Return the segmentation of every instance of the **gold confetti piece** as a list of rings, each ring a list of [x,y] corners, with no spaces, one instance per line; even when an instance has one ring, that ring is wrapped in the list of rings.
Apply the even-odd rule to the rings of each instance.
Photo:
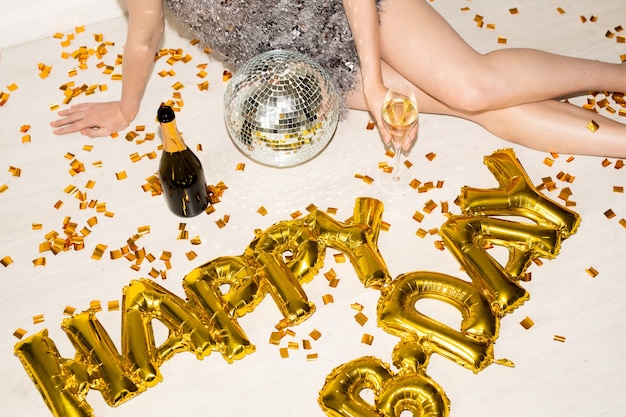
[[[108,311],[118,311],[120,307],[119,302],[118,300],[112,300],[114,301],[110,301],[107,303],[107,307]]]
[[[330,304],[334,302],[334,297],[330,294],[326,294],[322,296],[322,299],[324,303],[324,305]]]
[[[89,308],[94,311],[101,311],[102,309],[101,303],[100,300],[91,300],[90,302],[90,306]]]
[[[285,359],[289,357],[289,353],[287,348],[280,348],[279,351],[281,358]]]
[[[13,332],[13,336],[14,336],[18,339],[22,339],[25,334],[26,336],[27,332],[28,331],[22,328],[18,328]]]
[[[285,335],[285,333],[286,332],[282,331],[271,332],[269,343],[275,345],[279,345],[281,340]]]
[[[14,262],[11,257],[7,255],[1,259],[0,260],[0,264],[1,264],[5,267],[7,267]]]
[[[5,184],[1,184],[3,185],[0,185],[0,193],[2,193],[6,191],[9,187]]]
[[[436,154],[432,152],[429,153],[424,156],[430,161],[432,161],[436,158]]]
[[[607,219],[611,219],[617,216],[616,215],[613,211],[614,210],[610,209],[606,211],[605,210],[604,214]]]
[[[624,193],[624,187],[622,186],[613,186],[613,192],[618,193]]]
[[[506,44],[507,42],[507,38],[499,36],[497,42],[499,44]]]
[[[262,206],[261,207],[260,206],[258,210],[257,208],[257,213],[261,214],[263,216],[267,215],[267,213],[268,213],[266,208]]]
[[[44,316],[43,314],[41,314],[33,316],[33,324],[39,324],[45,321]]]
[[[414,215],[411,217],[419,223],[421,223],[425,216],[421,212],[417,211],[415,211]]]
[[[71,306],[66,306],[63,312],[64,315],[69,316],[73,315],[76,310],[76,308]]]
[[[366,129],[368,130],[372,130],[374,129],[376,125],[375,122],[371,121],[368,121],[367,126],[366,124]]]
[[[358,324],[359,323],[363,327],[368,320],[367,316],[365,316],[362,312],[358,312],[354,317]]]
[[[372,335],[367,334],[363,334],[362,336],[361,343],[369,345],[372,345],[374,338]]]
[[[287,348],[290,349],[294,350],[298,350],[300,346],[299,347],[299,343],[291,341],[289,342],[288,343]]]
[[[620,169],[624,167],[624,162],[623,160],[620,160],[616,161],[614,168],[616,169]]]
[[[292,217],[292,219],[295,219],[301,216],[303,214],[299,211],[300,210],[296,211],[290,214],[290,217]]]
[[[592,278],[594,278],[599,275],[599,273],[595,268],[591,267],[590,267],[585,270]]]
[[[97,244],[96,247],[93,252],[91,258],[95,260],[101,260],[102,257],[107,248],[107,245],[101,244]]]
[[[526,329],[530,329],[534,324],[533,320],[528,317],[526,317],[519,323]]]
[[[593,120],[591,120],[586,126],[590,131],[595,132],[599,129],[600,126]]]
[[[313,361],[318,359],[318,354],[316,353],[310,353],[312,354],[307,354],[306,357],[307,361]]]
[[[197,257],[197,255],[194,251],[190,251],[186,253],[187,258],[191,261]]]
[[[37,258],[32,261],[34,267],[41,266],[46,266],[46,258],[44,257],[41,257]]]
[[[345,255],[342,253],[337,253],[339,254],[334,254],[334,259],[336,263],[344,263],[346,260]]]
[[[426,237],[428,235],[428,231],[425,230],[421,228],[420,228],[416,231],[416,235],[422,238]]]
[[[22,136],[22,141],[23,145],[25,143],[30,143],[31,141],[31,135],[26,135]]]
[[[302,342],[302,346],[304,350],[308,350],[312,349],[312,346],[310,340],[306,339],[303,339]]]
[[[510,7],[509,12],[511,15],[515,15],[519,13],[518,9],[516,8],[511,8]]]
[[[236,171],[244,171],[245,169],[245,163],[238,163],[236,166]]]
[[[324,273],[324,277],[325,276],[328,281],[329,279],[329,281],[333,279],[337,276],[335,271],[332,269],[331,268],[328,272]]]
[[[556,9],[558,13],[562,15],[566,14],[565,10],[560,7],[559,7]]]
[[[352,303],[350,307],[354,310],[358,311],[360,312],[364,310],[364,306],[359,303]]]
[[[309,335],[312,339],[316,341],[322,336],[320,332],[318,330],[314,329],[309,334]]]
[[[362,177],[363,182],[365,182],[367,184],[372,184],[374,181],[374,179],[366,175]]]
[[[566,341],[566,337],[564,336],[558,335],[554,335],[553,338],[554,341],[557,341],[563,343]]]

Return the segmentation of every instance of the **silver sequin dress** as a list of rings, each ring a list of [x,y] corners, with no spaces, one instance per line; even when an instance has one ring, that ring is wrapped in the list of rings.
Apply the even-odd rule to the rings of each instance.
[[[166,0],[166,5],[175,18],[189,27],[202,42],[213,50],[213,54],[230,68],[235,70],[244,62],[262,52],[275,49],[286,49],[295,50],[306,55],[315,60],[326,70],[341,93],[348,92],[354,88],[359,67],[359,63],[352,37],[341,0]]]

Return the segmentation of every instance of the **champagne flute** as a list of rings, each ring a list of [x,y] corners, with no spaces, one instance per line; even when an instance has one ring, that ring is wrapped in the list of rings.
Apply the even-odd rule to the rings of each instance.
[[[402,147],[409,138],[409,134],[412,129],[418,122],[419,114],[418,107],[414,92],[408,86],[400,85],[390,87],[387,93],[381,111],[382,119],[385,129],[390,133],[395,153],[394,158],[393,167],[391,173],[386,172],[382,172],[380,176],[380,182],[383,189],[389,193],[394,194],[402,194],[408,190],[408,184],[412,178],[411,174],[405,166],[401,164]]]

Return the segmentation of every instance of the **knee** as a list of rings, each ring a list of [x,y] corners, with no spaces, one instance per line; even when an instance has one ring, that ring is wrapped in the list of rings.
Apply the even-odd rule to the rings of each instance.
[[[479,112],[506,107],[508,99],[507,96],[508,90],[507,86],[500,83],[496,78],[486,77],[478,77],[469,79],[462,83],[458,84],[450,91],[444,101],[452,107],[465,112]]]

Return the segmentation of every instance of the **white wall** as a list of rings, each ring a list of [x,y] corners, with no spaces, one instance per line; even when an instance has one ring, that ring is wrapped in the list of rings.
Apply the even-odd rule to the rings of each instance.
[[[101,21],[122,15],[126,10],[124,0],[0,0],[0,48],[9,46],[53,35],[58,32],[65,33],[79,26]]]

